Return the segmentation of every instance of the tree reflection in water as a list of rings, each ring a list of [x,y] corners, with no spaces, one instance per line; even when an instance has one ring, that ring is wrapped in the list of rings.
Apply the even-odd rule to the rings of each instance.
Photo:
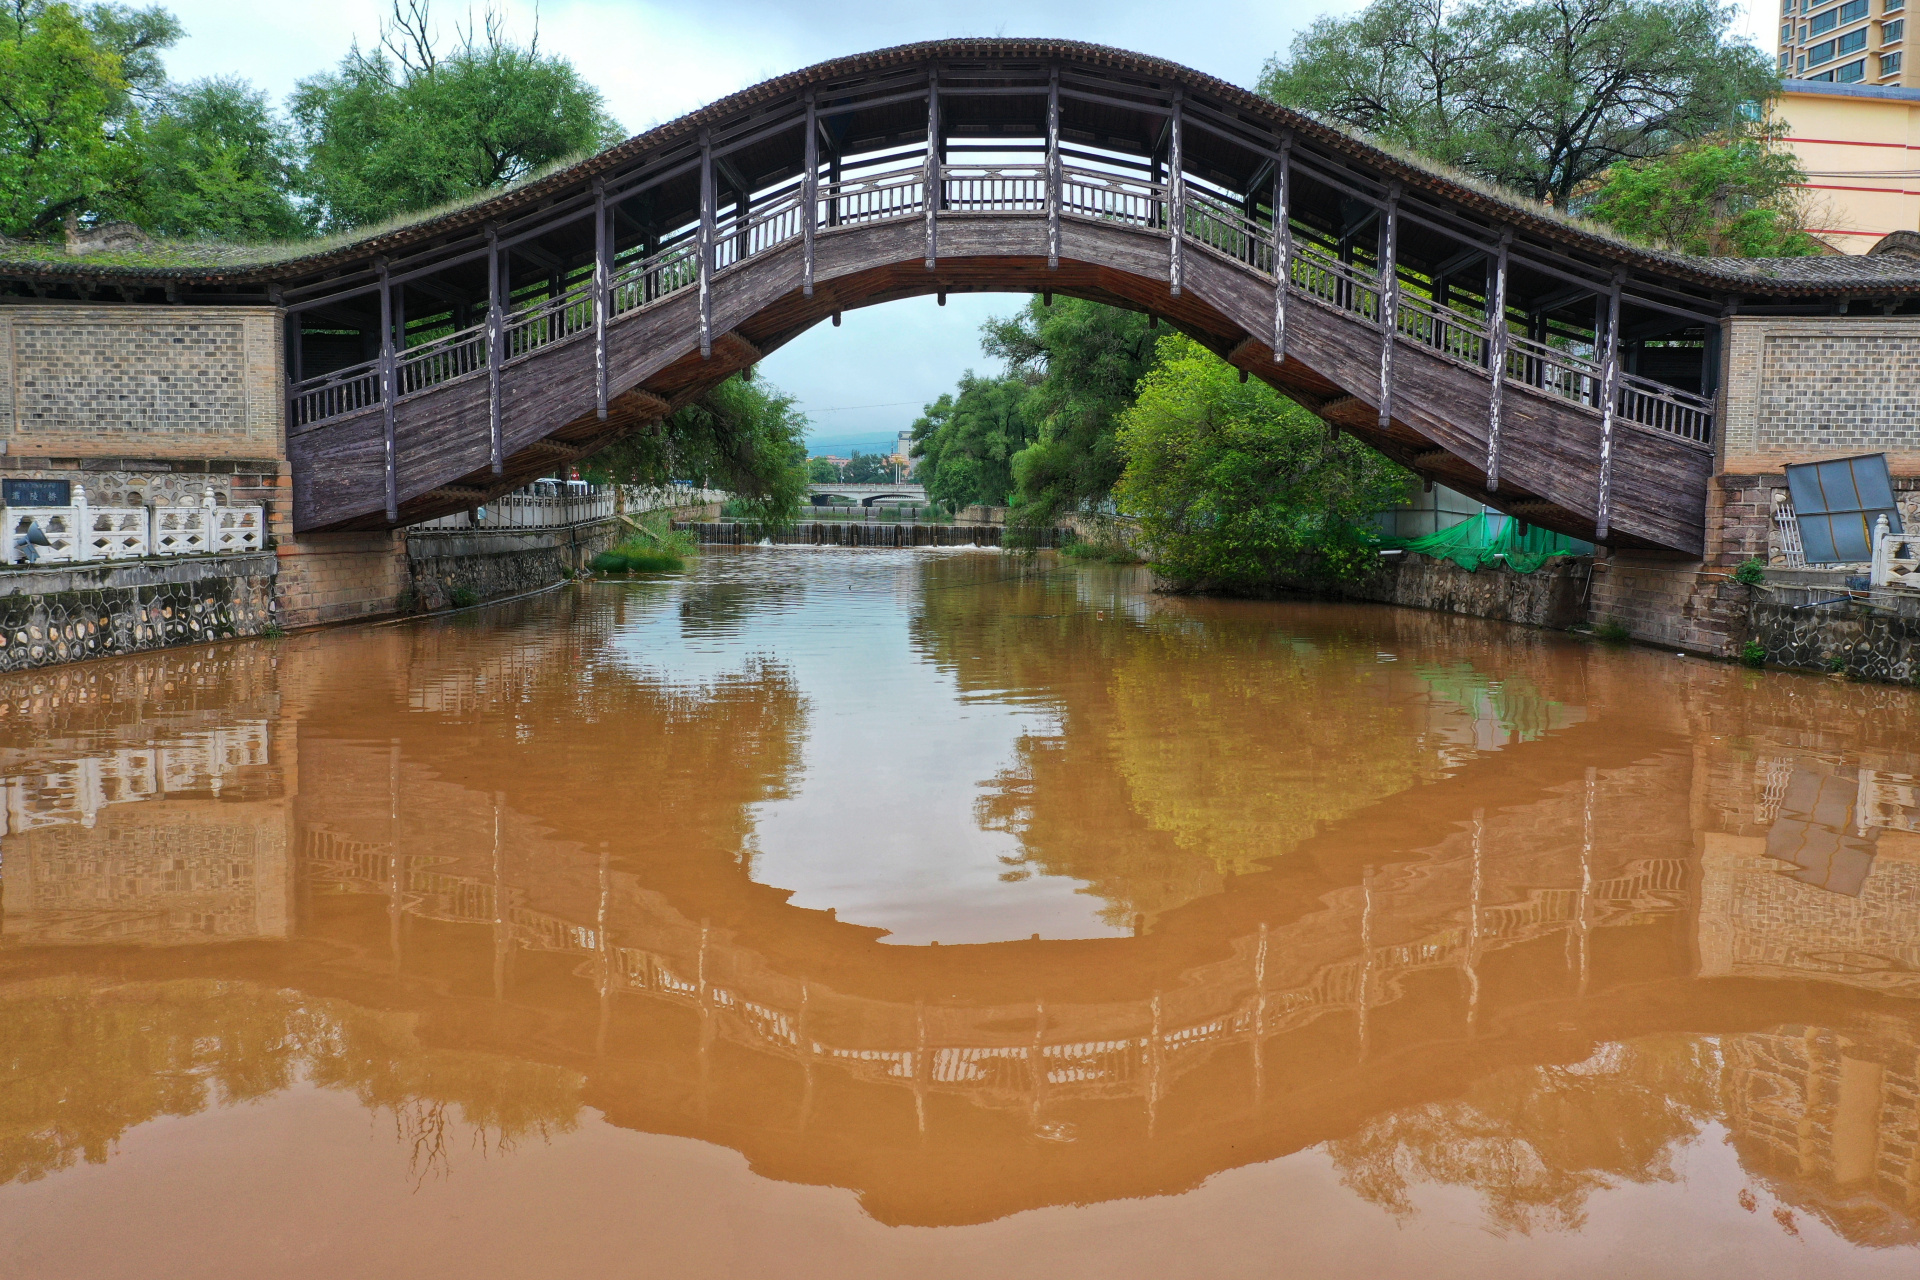
[[[1402,623],[1391,652],[1381,649],[1380,618],[1344,613],[1315,628],[1220,602],[1167,601],[1146,612],[1127,607],[1143,575],[1133,570],[1062,573],[1034,565],[978,586],[966,562],[935,562],[924,571],[913,634],[924,651],[971,691],[1049,703],[1059,716],[1058,732],[1020,740],[1016,764],[989,781],[976,809],[981,826],[1017,835],[1023,845],[1006,878],[1043,874],[1079,879],[1107,903],[1101,916],[1110,923],[1150,922],[1159,912],[1217,891],[1224,876],[1246,874],[1286,854],[1321,827],[1447,775],[1479,753],[1580,723],[1585,713],[1543,692],[1522,656],[1502,652],[1493,678],[1469,660],[1421,661],[1445,626]]]
[[[1718,1047],[1710,1040],[1675,1035],[1606,1046],[1585,1062],[1566,1066],[1502,1068],[1470,1084],[1461,1097],[1369,1119],[1351,1136],[1327,1144],[1345,1186],[1404,1220],[1415,1213],[1410,1188],[1418,1181],[1473,1187],[1483,1196],[1488,1225],[1500,1231],[1577,1230],[1585,1224],[1585,1204],[1593,1193],[1613,1185],[1673,1181],[1675,1152],[1725,1111],[1718,1093]]]
[[[102,1164],[125,1131],[151,1120],[262,1099],[301,1083],[351,1092],[367,1110],[389,1117],[416,1179],[447,1173],[460,1135],[480,1154],[509,1152],[520,1142],[573,1129],[583,1080],[568,1069],[496,1054],[425,1046],[415,1035],[416,1014],[379,1010],[231,981],[197,980],[111,984],[60,978],[21,985],[0,995],[0,1018],[7,1030],[7,1072],[0,1094],[0,1182],[38,1180],[80,1162]]]

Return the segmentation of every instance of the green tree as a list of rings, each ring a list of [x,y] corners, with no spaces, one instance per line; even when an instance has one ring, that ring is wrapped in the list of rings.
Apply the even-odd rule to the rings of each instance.
[[[1237,371],[1190,339],[1175,335],[1160,341],[1160,363],[1142,382],[1137,402],[1123,414],[1119,439],[1128,463],[1114,494],[1123,512],[1139,517],[1144,544],[1153,550],[1157,570],[1189,588],[1255,590],[1281,579],[1353,580],[1364,575],[1376,555],[1364,525],[1372,514],[1406,498],[1412,476],[1350,437],[1331,438],[1321,420],[1260,382],[1241,383]]]
[[[1768,58],[1734,33],[1735,8],[1704,0],[1376,0],[1355,17],[1321,17],[1296,38],[1287,57],[1270,59],[1259,86],[1274,101],[1414,150],[1564,209],[1582,185],[1619,161],[1644,158],[1728,128],[1778,91],[1778,79]]]
[[[1618,163],[1607,170],[1582,203],[1585,211],[1623,233],[1672,250],[1701,255],[1754,257],[1808,256],[1823,251],[1819,242],[1806,231],[1801,188],[1805,176],[1792,152],[1776,145],[1770,131],[1758,131],[1706,139],[1648,159]]]
[[[919,460],[914,474],[934,501],[960,506],[972,504],[1007,505],[1014,488],[1013,457],[1035,437],[1025,406],[1033,393],[1026,382],[1016,377],[982,378],[968,370],[959,383],[958,394],[942,394],[912,426],[913,457]]]
[[[855,450],[841,473],[844,481],[854,483],[883,483],[893,480],[892,470],[883,454],[866,454]]]
[[[1023,408],[1035,431],[1034,441],[1013,458],[1020,524],[1048,527],[1064,514],[1089,508],[1106,500],[1125,465],[1114,438],[1118,416],[1132,401],[1135,386],[1155,359],[1154,336],[1143,314],[1078,299],[1057,299],[1051,308],[1035,297],[1021,313],[989,321],[983,329],[983,350],[1006,361],[1010,375],[1033,384]]]
[[[823,457],[809,459],[808,465],[808,478],[811,483],[822,484],[829,484],[838,482],[840,478],[840,469],[836,464]]]
[[[806,497],[808,482],[805,442],[806,418],[793,408],[793,398],[760,381],[734,376],[664,420],[658,429],[640,429],[609,446],[586,463],[586,471],[595,478],[627,484],[654,485],[687,479],[730,491],[750,521],[770,528],[792,523]]]
[[[368,54],[356,45],[336,71],[300,82],[290,105],[308,159],[300,182],[326,230],[350,230],[506,185],[571,156],[598,150],[623,136],[604,109],[601,96],[566,59],[541,52],[537,33],[526,48],[508,41],[497,14],[489,10],[480,28],[462,28],[450,50],[441,51],[427,0],[396,1],[392,19],[382,27],[382,46]]]
[[[129,190],[108,205],[108,211],[156,234],[178,236],[206,235],[237,242],[295,238],[309,231],[308,221],[289,194],[297,159],[283,127],[262,93],[236,77],[201,80],[168,93],[146,121],[140,174]]]
[[[157,53],[179,37],[179,24],[160,8],[137,10],[122,5],[96,5],[83,9],[44,0],[10,0],[0,7],[0,234],[36,238],[56,233],[67,221],[88,222],[139,177],[143,133],[140,106],[159,93],[163,84]]]

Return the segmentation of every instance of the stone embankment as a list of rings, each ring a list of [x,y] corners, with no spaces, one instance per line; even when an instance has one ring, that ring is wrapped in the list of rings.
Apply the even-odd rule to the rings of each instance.
[[[1800,576],[1832,579],[1794,584],[1776,581],[1788,575],[1772,574],[1767,585],[1751,588],[1747,625],[1751,640],[1762,647],[1767,663],[1806,670],[1841,670],[1850,677],[1904,684],[1920,684],[1920,593],[1888,590],[1850,593],[1841,575],[1816,575],[1803,572]]]
[[[0,628],[4,629],[4,644],[0,644],[0,670],[15,671],[213,640],[259,635],[275,624],[276,557],[269,551],[248,555],[9,569],[0,574]]]
[[[1346,598],[1417,607],[1443,612],[1564,630],[1587,621],[1586,596],[1593,563],[1590,557],[1556,558],[1535,572],[1526,575],[1505,567],[1485,567],[1472,572],[1449,560],[1411,553],[1383,558],[1380,572],[1367,582],[1342,589]]]
[[[550,527],[474,526],[451,518],[407,530],[406,551],[409,584],[400,603],[401,611],[434,612],[463,599],[478,602],[529,592],[581,574],[595,556],[636,535],[630,520],[637,514],[666,512],[673,521],[718,514],[715,501],[678,506],[629,506],[629,513],[611,514]]]

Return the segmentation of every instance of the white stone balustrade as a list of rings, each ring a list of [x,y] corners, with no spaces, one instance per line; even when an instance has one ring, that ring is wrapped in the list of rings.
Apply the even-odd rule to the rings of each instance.
[[[1892,533],[1888,518],[1882,515],[1876,523],[1869,584],[1874,587],[1902,587],[1920,591],[1920,536],[1913,533]]]
[[[219,506],[213,489],[208,487],[200,504],[132,507],[94,507],[88,503],[83,485],[72,487],[73,502],[68,506],[0,507],[0,529],[4,530],[4,545],[0,545],[0,559],[9,564],[72,564],[205,554],[243,554],[261,551],[265,547],[264,508],[257,504]],[[27,556],[23,541],[34,527],[46,537],[47,545],[35,545],[36,558]]]
[[[688,485],[671,485],[656,487],[624,486],[604,486],[564,485],[544,480],[487,501],[471,510],[412,525],[413,530],[520,529],[553,528],[605,521],[618,513],[634,515],[657,510],[725,501],[727,493]]]

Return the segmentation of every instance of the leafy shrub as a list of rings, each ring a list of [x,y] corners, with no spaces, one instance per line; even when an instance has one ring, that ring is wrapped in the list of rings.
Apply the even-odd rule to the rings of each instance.
[[[448,594],[454,608],[467,608],[479,603],[480,597],[478,592],[468,587],[453,587]]]
[[[1059,549],[1062,555],[1071,559],[1114,564],[1140,564],[1145,559],[1130,547],[1117,529],[1109,523],[1097,526],[1092,537],[1075,539]]]
[[[1848,666],[1848,660],[1844,654],[1833,654],[1826,659],[1825,666],[1827,672],[1837,674],[1844,673]]]
[[[1325,422],[1261,382],[1241,383],[1239,371],[1189,338],[1177,335],[1159,341],[1159,365],[1139,382],[1137,400],[1120,415],[1119,442],[1126,464],[1114,496],[1119,509],[1137,517],[1140,539],[1153,550],[1155,568],[1181,587],[1233,591],[1287,580],[1360,581],[1377,570],[1379,559],[1369,524],[1374,513],[1397,504],[1411,491],[1412,475],[1348,436],[1330,439]]]
[[[1731,575],[1734,582],[1749,585],[1759,585],[1765,581],[1765,562],[1758,558],[1750,558],[1739,565]]]
[[[1756,669],[1764,667],[1767,657],[1765,648],[1759,641],[1749,640],[1742,647],[1740,655],[1740,662],[1745,666]]]
[[[677,572],[685,569],[685,559],[681,552],[688,539],[684,532],[668,535],[655,544],[634,539],[599,554],[589,564],[598,573],[648,572]]]
[[[634,549],[623,554],[628,570],[632,572],[678,572],[685,569],[685,560],[665,551]]]
[[[1592,631],[1596,638],[1612,643],[1624,643],[1632,637],[1628,627],[1618,620],[1610,618],[1595,626]]]

